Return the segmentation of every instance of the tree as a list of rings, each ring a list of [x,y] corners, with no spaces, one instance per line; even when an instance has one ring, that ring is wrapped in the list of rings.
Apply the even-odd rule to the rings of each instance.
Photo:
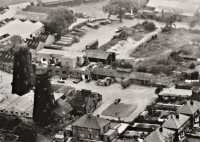
[[[37,138],[37,134],[36,131],[32,128],[33,127],[28,125],[28,124],[22,122],[14,129],[14,133],[18,135],[19,135],[19,140],[23,142],[36,142]]]
[[[136,6],[134,2],[129,0],[110,0],[108,4],[103,7],[103,11],[106,13],[108,13],[108,17],[109,19],[111,15],[118,15],[120,20],[120,22],[122,22],[122,18],[125,13],[125,12],[129,12],[132,10],[130,9],[135,10],[136,8]]]
[[[59,8],[51,10],[47,18],[46,22],[44,22],[45,26],[47,32],[48,31],[52,34],[57,34],[58,38],[67,31],[68,27],[75,21],[75,17],[73,12],[72,11],[67,9],[63,7],[59,7]]]
[[[152,22],[151,22],[146,21],[142,23],[144,26],[145,30],[150,31],[154,31],[156,28],[155,24]]]

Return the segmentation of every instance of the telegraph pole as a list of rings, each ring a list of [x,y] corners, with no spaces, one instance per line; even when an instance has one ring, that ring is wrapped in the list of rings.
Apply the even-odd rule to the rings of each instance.
[[[122,22],[122,7],[121,0],[119,0],[119,14],[120,22]]]

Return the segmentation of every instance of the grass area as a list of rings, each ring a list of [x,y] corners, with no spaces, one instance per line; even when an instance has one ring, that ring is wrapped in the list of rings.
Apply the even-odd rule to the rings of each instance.
[[[189,65],[192,63],[188,61],[186,62],[179,56],[182,55],[188,55],[190,56],[199,58],[200,56],[200,42],[199,31],[195,31],[183,29],[172,29],[171,31],[165,32],[159,34],[157,39],[155,39],[150,42],[145,44],[145,45],[138,48],[131,54],[132,57],[141,58],[145,60],[139,64],[138,67],[138,71],[152,73],[157,75],[163,73],[167,75],[169,75],[175,70],[180,71],[187,70]]]

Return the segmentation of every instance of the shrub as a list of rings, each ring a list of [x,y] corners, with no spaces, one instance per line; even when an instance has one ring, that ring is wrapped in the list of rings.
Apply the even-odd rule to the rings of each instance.
[[[150,31],[154,31],[156,28],[155,24],[152,22],[151,22],[146,21],[142,23],[144,26],[145,30]]]
[[[192,62],[189,66],[189,69],[194,69],[195,68],[195,64],[193,63]]]

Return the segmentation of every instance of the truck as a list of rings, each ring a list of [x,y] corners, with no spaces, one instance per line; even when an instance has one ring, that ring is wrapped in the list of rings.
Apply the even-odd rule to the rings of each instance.
[[[87,49],[85,50],[93,50],[97,49],[97,48],[99,44],[98,40],[97,39],[91,42],[92,43],[87,44],[85,48]]]

